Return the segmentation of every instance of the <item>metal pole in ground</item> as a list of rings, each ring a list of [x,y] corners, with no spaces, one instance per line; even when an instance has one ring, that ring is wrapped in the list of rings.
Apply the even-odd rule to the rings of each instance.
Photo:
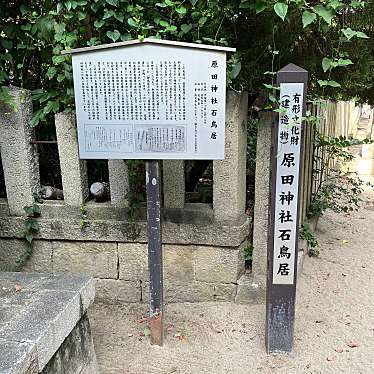
[[[148,261],[150,282],[149,287],[150,313],[151,344],[155,344],[161,346],[163,345],[163,274],[162,247],[161,207],[161,185],[160,166],[159,161],[146,161],[146,181],[147,203],[148,246]]]

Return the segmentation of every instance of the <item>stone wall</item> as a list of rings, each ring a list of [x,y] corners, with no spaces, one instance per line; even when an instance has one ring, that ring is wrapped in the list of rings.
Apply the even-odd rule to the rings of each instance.
[[[81,240],[72,240],[75,232],[80,231],[78,221],[62,222],[40,218],[39,223],[41,227],[39,237],[45,237],[49,240],[34,239],[32,256],[23,267],[23,271],[42,272],[57,274],[62,273],[82,274],[94,276],[97,280],[97,299],[108,301],[123,301],[132,302],[147,301],[148,293],[148,278],[147,245],[144,237],[144,242],[124,242],[127,239],[110,242],[104,240],[109,237],[108,231],[112,229],[103,224],[93,230],[100,241],[95,240],[88,234],[81,233]],[[181,225],[168,222],[164,226],[164,258],[165,302],[218,300],[233,301],[236,295],[237,281],[244,270],[244,249],[249,228],[248,221],[237,227],[189,225],[183,229]],[[6,254],[0,260],[0,268],[13,268],[17,265],[15,261],[27,250],[25,240],[4,237],[0,242],[0,252]],[[53,239],[49,236],[54,234],[59,224],[66,229],[75,225],[76,227],[71,236],[65,231],[61,237],[55,234]],[[16,226],[12,230],[16,235]],[[114,223],[109,221],[108,226]],[[174,242],[179,238],[179,243]],[[52,224],[54,230],[50,230]]]
[[[147,246],[145,207],[140,208],[140,222],[129,222],[126,194],[130,185],[125,163],[121,160],[112,160],[108,162],[111,199],[109,203],[96,203],[88,200],[88,183],[86,162],[79,159],[74,115],[59,113],[55,121],[65,201],[44,201],[40,206],[39,229],[34,241],[32,256],[24,266],[23,270],[41,272],[87,274],[97,278],[97,298],[112,301],[124,301],[129,302],[148,301]],[[163,231],[166,302],[185,301],[235,300],[238,280],[244,271],[243,251],[251,231],[251,224],[245,213],[246,185],[246,121],[248,103],[246,94],[229,91],[227,97],[226,126],[226,159],[221,161],[213,161],[213,204],[186,204],[184,196],[184,161],[164,161],[163,169],[164,189]],[[4,109],[0,109],[0,124],[4,137],[0,144],[6,186],[12,187],[6,199],[0,200],[0,270],[17,268],[17,261],[27,249],[24,239],[24,216],[23,207],[32,203],[39,184],[37,168],[37,148],[32,143],[34,135],[27,127],[32,112],[29,97],[29,92],[15,88],[11,91],[21,109],[16,113],[6,113]],[[80,208],[84,203],[88,222],[83,230],[80,226],[82,216]]]

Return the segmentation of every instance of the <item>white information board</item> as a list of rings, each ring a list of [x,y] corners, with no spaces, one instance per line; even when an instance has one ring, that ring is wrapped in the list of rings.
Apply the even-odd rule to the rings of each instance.
[[[105,48],[79,49],[77,53],[72,51],[73,72],[80,157],[85,159],[224,159],[225,133],[226,65],[226,52],[221,50],[186,47],[189,43],[178,43],[183,45],[148,43],[141,43]]]
[[[274,241],[273,284],[294,284],[294,274],[295,262],[297,258],[296,248],[298,219],[297,214],[299,179],[300,152],[301,150],[301,124],[302,122],[304,83],[280,83],[280,97],[281,107],[287,110],[283,113],[279,113],[279,122],[277,142],[276,183],[275,194]]]

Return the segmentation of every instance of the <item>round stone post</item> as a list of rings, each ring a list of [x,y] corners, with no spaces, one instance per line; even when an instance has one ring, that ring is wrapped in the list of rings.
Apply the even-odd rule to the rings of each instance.
[[[116,207],[128,207],[128,200],[129,184],[128,167],[124,160],[108,160],[109,182],[110,186],[110,190],[111,204]]]
[[[164,190],[163,188],[164,206],[166,208],[184,208],[185,200],[185,183],[184,164],[184,160],[163,160],[163,182]]]

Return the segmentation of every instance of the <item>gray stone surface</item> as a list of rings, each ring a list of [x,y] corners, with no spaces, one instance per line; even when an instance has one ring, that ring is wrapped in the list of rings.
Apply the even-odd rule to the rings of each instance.
[[[93,374],[98,373],[98,369],[89,320],[86,314],[85,314],[73,329],[55,354],[44,368],[41,374],[80,374],[85,371],[88,373]]]
[[[194,280],[195,269],[193,260],[196,247],[192,246],[164,245],[164,279],[171,282],[175,282],[188,283]]]
[[[244,270],[244,261],[241,248],[232,249],[206,246],[198,246],[194,254],[194,261],[195,279],[199,281],[214,283],[236,283],[239,276]]]
[[[140,280],[144,281],[148,281],[149,277],[148,272],[148,250],[146,244],[132,243],[118,243],[119,279],[130,281],[136,281]]]
[[[35,374],[39,373],[39,369],[37,357],[37,351],[36,347],[30,343],[24,342],[11,342],[1,339],[0,340],[0,350],[1,354],[0,359],[0,373],[5,374]]]
[[[130,234],[129,224],[123,221],[105,220],[101,220],[89,221],[89,225],[82,231],[79,226],[79,220],[65,218],[57,219],[45,219],[41,217],[38,220],[40,229],[36,236],[36,239],[72,241],[136,242],[147,243],[146,226],[145,222],[140,222],[137,226],[141,230],[139,235],[135,240]],[[242,222],[234,225],[225,225],[217,223],[212,225],[194,224],[180,224],[168,222],[164,222],[163,227],[163,242],[167,244],[191,244],[234,247],[239,246],[248,235],[250,230],[251,224],[248,218]],[[20,217],[0,217],[0,237],[7,238],[23,238],[24,232],[24,219]]]
[[[179,282],[173,279],[164,279],[164,297],[165,303],[186,302],[226,301],[234,301],[237,287],[236,284],[208,283],[196,281],[186,282]],[[97,292],[96,300],[107,303],[134,303],[143,302],[148,303],[149,299],[149,285],[148,281],[131,281],[102,279],[98,279],[96,284]]]
[[[228,91],[226,101],[225,160],[213,161],[213,206],[215,219],[220,222],[234,221],[241,221],[245,213],[246,189],[246,151],[247,137],[246,132],[248,105],[248,94],[243,92]]]
[[[53,251],[52,246],[52,241],[36,240],[33,243],[33,244],[31,257],[27,261],[22,267],[22,271],[33,272],[46,272],[44,273],[52,272],[52,255]],[[22,243],[25,247],[25,240],[21,241],[18,241],[18,245],[22,248]],[[1,240],[0,245],[1,247]]]
[[[71,113],[57,113],[55,117],[56,134],[57,138],[63,188],[64,196],[64,202],[69,205],[74,206],[80,206],[88,199],[88,183],[86,162],[79,159],[78,141],[77,132],[74,115]]]
[[[183,302],[194,302],[217,301],[234,301],[236,290],[236,285],[232,284],[227,284],[207,283],[195,281],[189,284],[185,284],[181,285],[173,282],[166,282],[166,290],[165,299],[166,303]]]
[[[266,284],[260,282],[254,278],[252,274],[245,274],[238,280],[237,293],[235,297],[235,302],[241,304],[265,304]]]
[[[53,250],[53,255],[52,259],[53,265],[53,273],[68,273],[89,275],[101,278],[117,278],[117,243],[83,242],[71,242],[55,241],[52,242]]]
[[[28,343],[31,351],[36,349],[38,369],[40,372],[50,360],[94,300],[93,280],[89,278],[69,276],[65,277],[33,273],[0,273],[0,283],[2,287],[0,291],[0,313],[3,322],[0,326],[0,342],[12,344],[21,342]],[[27,354],[24,361],[26,366],[30,360]],[[3,356],[0,356],[0,368],[3,363]],[[9,313],[10,308],[14,310],[13,314]]]
[[[142,281],[130,281],[107,279],[98,279],[96,282],[96,300],[105,302],[110,303],[119,303],[123,302],[130,303],[140,302],[142,299]]]
[[[32,104],[30,91],[14,87],[10,87],[10,94],[14,99],[17,106],[17,111],[13,112],[3,105],[0,106],[0,124],[1,128],[0,147],[7,193],[10,214],[15,215],[24,215],[24,206],[32,205],[34,201],[34,194],[39,194],[40,186],[38,156],[36,146],[30,143],[34,136],[34,131],[29,126],[32,115]]]
[[[214,225],[213,211],[210,204],[196,203],[186,203],[184,209],[175,209],[171,208],[163,209],[163,215],[164,221],[180,224]],[[42,204],[38,204],[41,210],[41,219],[56,220],[56,221],[67,220],[72,224],[79,226],[79,220],[83,217],[79,207],[67,206],[63,201],[53,200],[45,200]],[[88,221],[99,220],[110,220],[119,221],[123,224],[129,212],[129,208],[114,206],[109,202],[96,202],[92,200],[85,204]],[[0,217],[9,217],[9,211],[6,199],[0,199]],[[144,203],[137,212],[139,215],[139,222],[146,221],[146,204]]]
[[[236,293],[237,286],[234,284],[208,283],[196,281],[185,283],[180,283],[173,280],[165,280],[164,283],[165,290],[164,299],[166,304],[180,302],[196,302],[219,301],[234,301]],[[148,302],[149,298],[149,288],[147,283],[143,285],[143,302]]]
[[[94,298],[94,289],[95,285],[94,278],[71,275],[54,275],[46,273],[36,273],[14,272],[1,272],[0,277],[2,284],[5,288],[5,290],[12,287],[16,284],[20,284],[24,290],[31,290],[36,291],[41,288],[44,290],[53,290],[57,291],[61,289],[67,291],[78,291],[81,293],[89,289],[89,293],[91,296],[89,304],[93,302]],[[18,298],[24,294],[20,293],[13,294]]]
[[[25,240],[10,239],[0,239],[0,271],[15,271],[20,266],[18,260],[20,260],[27,251],[27,245]]]
[[[8,292],[10,288],[14,287],[17,283],[23,286],[21,287],[26,290],[32,290],[37,289],[41,281],[45,277],[51,278],[51,275],[46,274],[45,276],[37,273],[12,272],[2,272],[0,273],[2,289],[1,291],[5,292],[1,296],[8,295],[6,300],[12,300],[11,296],[13,295]],[[18,299],[24,295],[23,293],[17,293],[12,296]]]
[[[119,278],[125,280],[132,281],[136,281],[140,280],[147,283],[149,279],[148,266],[148,249],[146,244],[118,243],[119,267]],[[176,280],[180,282],[188,282],[194,280],[193,253],[196,246],[163,245],[163,254],[164,276],[165,279]]]
[[[272,112],[265,112],[260,114],[260,120],[258,125],[257,142],[256,168],[255,185],[255,197],[253,231],[253,260],[252,267],[255,277],[264,285],[266,281],[267,259],[268,225],[270,194],[270,177],[271,149],[272,139],[271,135],[272,121]]]
[[[9,216],[10,214],[8,203],[6,198],[0,198],[0,217]]]
[[[39,369],[41,370],[47,363],[73,328],[80,318],[80,307],[79,294],[68,291],[39,291],[39,292],[23,290],[21,293],[33,293],[29,303],[25,304],[24,310],[19,314],[11,319],[8,324],[0,330],[0,338],[15,342],[26,341],[37,345]]]
[[[110,189],[111,205],[118,207],[124,207],[128,205],[127,195],[129,191],[129,183],[128,168],[124,160],[108,160],[109,181],[110,185]]]
[[[164,200],[163,200],[165,208],[173,208],[180,209],[184,208],[185,200],[185,181],[184,160],[163,160],[163,194]]]
[[[95,298],[95,281],[93,278],[89,278],[80,276],[68,275],[70,276],[62,275],[58,275],[40,274],[39,277],[38,287],[42,288],[46,290],[58,290],[62,289],[68,291],[79,291],[80,296],[81,310],[82,313],[88,309],[88,308],[93,302]]]

